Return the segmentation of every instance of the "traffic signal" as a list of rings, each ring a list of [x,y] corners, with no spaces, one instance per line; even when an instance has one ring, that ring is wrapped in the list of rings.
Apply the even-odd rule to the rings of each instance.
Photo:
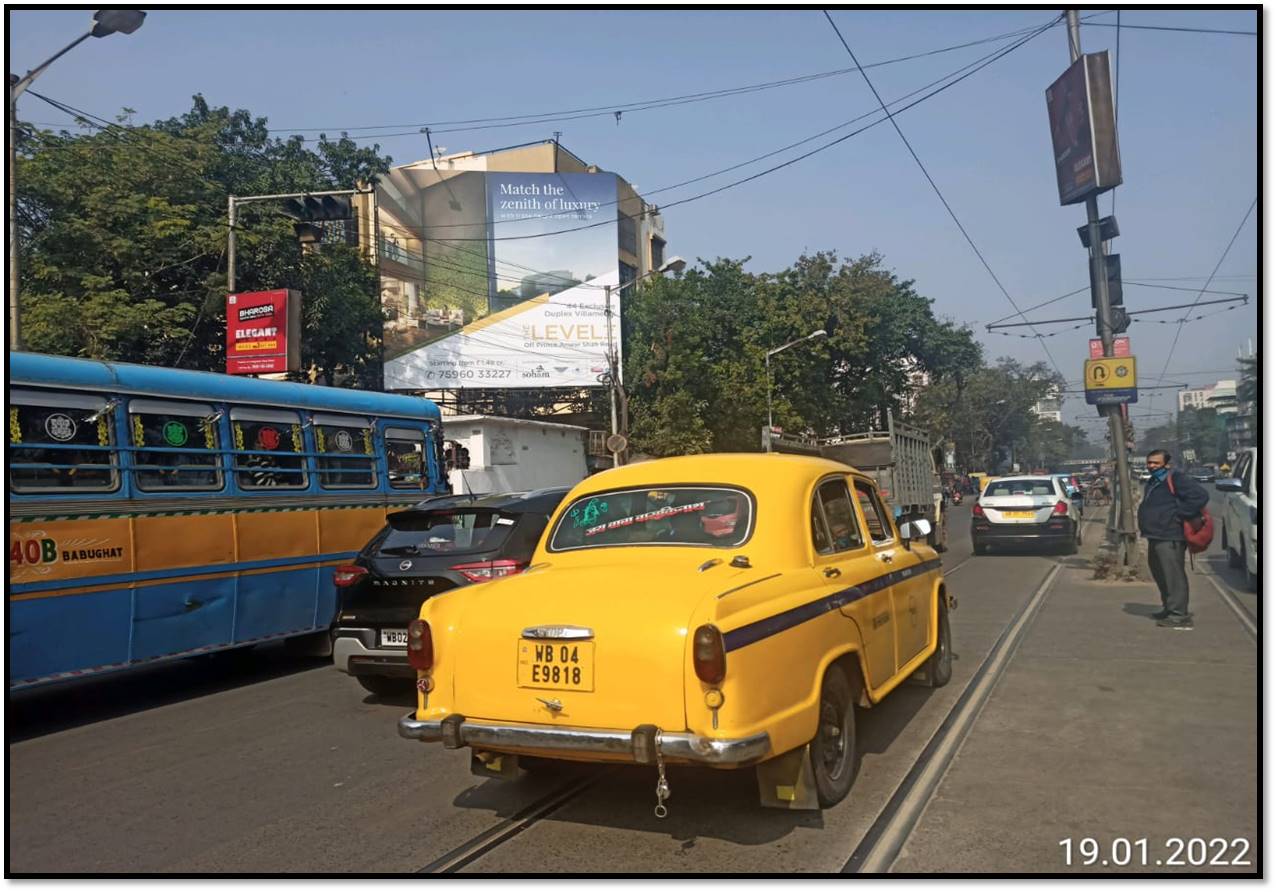
[[[352,245],[357,243],[357,222],[350,196],[325,196],[307,196],[286,199],[283,203],[283,212],[295,220],[294,229],[298,239],[304,244],[313,244],[325,241],[337,241]]]

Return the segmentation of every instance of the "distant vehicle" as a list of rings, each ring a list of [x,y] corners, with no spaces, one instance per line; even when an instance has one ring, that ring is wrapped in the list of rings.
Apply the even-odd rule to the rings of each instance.
[[[859,765],[858,712],[879,703],[908,678],[938,688],[952,678],[950,611],[955,605],[945,587],[939,555],[925,543],[930,523],[923,519],[896,525],[873,479],[838,462],[797,455],[705,454],[636,463],[598,474],[577,485],[557,510],[527,572],[426,600],[408,631],[408,658],[417,671],[417,706],[397,723],[401,737],[471,752],[471,772],[482,777],[511,778],[552,765],[552,760],[641,764],[657,769],[663,785],[667,763],[724,769],[755,766],[762,805],[788,809],[816,809],[833,805],[849,794]]]
[[[439,408],[422,398],[156,367],[17,352],[8,354],[10,535],[8,629],[9,688],[15,689],[287,638],[325,655],[336,604],[332,567],[351,558],[393,511],[445,490]]]
[[[1258,576],[1258,538],[1259,504],[1258,483],[1260,454],[1256,446],[1240,450],[1232,470],[1232,477],[1217,480],[1215,487],[1223,494],[1224,507],[1221,516],[1221,543],[1231,567],[1245,569],[1247,586],[1257,590]]]
[[[1070,497],[1056,476],[1022,476],[1000,478],[989,483],[972,509],[971,532],[974,554],[986,554],[991,544],[1027,544],[1038,543],[1058,547],[1068,554],[1076,553],[1081,537],[1081,497],[1078,491],[1075,499]]]
[[[334,578],[341,601],[333,632],[333,660],[337,669],[354,677],[368,691],[379,696],[411,690],[407,680],[416,674],[407,661],[407,626],[418,616],[422,602],[445,591],[518,573],[526,568],[550,516],[569,489],[564,487],[521,493],[507,493],[478,496],[440,496],[388,516],[386,525],[359,553],[353,562],[336,568]]]
[[[932,527],[930,545],[943,553],[947,548],[946,514],[942,480],[937,468],[930,437],[920,429],[900,423],[888,411],[886,430],[872,430],[825,438],[807,439],[778,435],[764,429],[764,436],[770,438],[771,451],[821,456],[848,465],[873,477],[877,482],[880,494],[892,505],[897,520],[901,523],[915,519],[927,519]]]
[[[1213,466],[1205,465],[1189,467],[1187,474],[1200,482],[1215,482],[1217,475],[1217,471]]]

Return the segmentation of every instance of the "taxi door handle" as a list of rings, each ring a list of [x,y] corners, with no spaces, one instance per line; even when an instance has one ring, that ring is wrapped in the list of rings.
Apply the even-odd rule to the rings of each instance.
[[[830,578],[840,576],[841,572],[839,568],[833,567],[825,568],[823,572],[825,576]]]

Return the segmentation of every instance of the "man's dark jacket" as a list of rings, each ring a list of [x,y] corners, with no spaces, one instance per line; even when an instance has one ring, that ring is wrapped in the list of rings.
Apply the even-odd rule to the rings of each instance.
[[[1197,518],[1209,500],[1209,494],[1195,479],[1178,470],[1171,470],[1174,490],[1172,495],[1167,482],[1157,482],[1154,478],[1147,483],[1144,496],[1138,511],[1138,523],[1142,535],[1149,539],[1173,540],[1182,541],[1184,537],[1182,527],[1183,521]]]

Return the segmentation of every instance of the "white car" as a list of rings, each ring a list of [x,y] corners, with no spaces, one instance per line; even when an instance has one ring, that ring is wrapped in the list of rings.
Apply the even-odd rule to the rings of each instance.
[[[991,544],[1031,544],[1038,543],[1060,547],[1068,554],[1075,554],[1081,539],[1081,497],[1070,498],[1059,479],[1053,476],[1011,476],[989,481],[972,509],[971,530],[974,554],[985,554]]]
[[[1216,480],[1215,488],[1224,494],[1220,533],[1222,545],[1227,555],[1229,566],[1245,569],[1248,587],[1257,589],[1258,525],[1258,475],[1259,453],[1257,448],[1252,447],[1240,451],[1229,478]]]

